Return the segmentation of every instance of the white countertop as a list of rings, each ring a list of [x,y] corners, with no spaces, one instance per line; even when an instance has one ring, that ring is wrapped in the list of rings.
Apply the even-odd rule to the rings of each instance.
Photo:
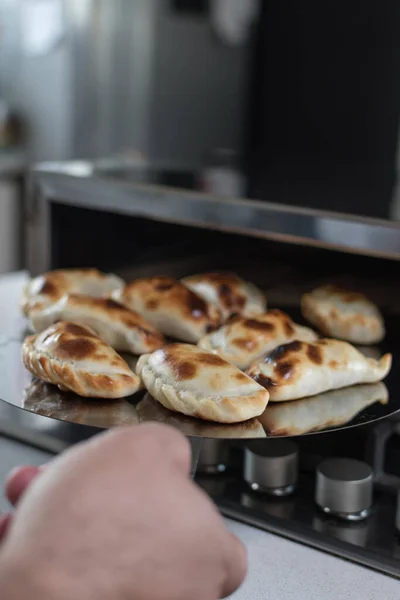
[[[248,550],[249,572],[247,580],[239,591],[232,596],[232,600],[400,600],[400,581],[313,549],[231,520],[227,520],[230,529],[244,541]]]
[[[400,582],[394,579],[302,545],[227,519],[229,528],[242,539],[248,549],[249,571],[248,578],[240,590],[232,596],[232,600],[400,600]],[[0,510],[5,508],[1,501],[1,485],[7,471],[14,466],[23,462],[38,464],[47,456],[23,446],[12,444],[0,437]],[[5,293],[9,302],[17,302],[21,287],[26,279],[26,273],[16,273],[0,278],[0,297]],[[0,333],[12,330],[12,323],[0,318]]]

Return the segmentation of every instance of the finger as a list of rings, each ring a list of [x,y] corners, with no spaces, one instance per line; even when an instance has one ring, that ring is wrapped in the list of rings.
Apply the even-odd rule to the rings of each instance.
[[[11,513],[5,513],[7,514],[0,515],[0,543],[4,540],[7,534],[9,527],[11,523],[12,517]]]
[[[186,475],[189,475],[191,470],[192,452],[190,444],[187,438],[180,432],[176,429],[162,424],[150,423],[143,426],[146,427],[146,431],[153,443],[156,439],[160,456],[164,457],[180,471]]]
[[[14,506],[17,504],[21,497],[34,479],[37,477],[40,472],[40,468],[32,466],[22,466],[12,471],[9,475],[6,482],[6,495],[10,503]]]
[[[225,598],[233,594],[242,584],[247,574],[247,552],[245,547],[241,541],[232,533],[228,532],[228,536],[226,546],[225,560],[226,570],[226,575],[222,589],[221,598]]]
[[[123,427],[113,430],[99,437],[92,443],[98,445],[106,443],[115,448],[119,447],[119,452],[129,456],[130,448],[135,449],[140,445],[142,454],[147,456],[150,461],[150,455],[159,460],[165,460],[177,467],[180,471],[186,474],[190,474],[191,462],[191,449],[188,440],[178,430],[160,423],[148,423],[140,425]]]

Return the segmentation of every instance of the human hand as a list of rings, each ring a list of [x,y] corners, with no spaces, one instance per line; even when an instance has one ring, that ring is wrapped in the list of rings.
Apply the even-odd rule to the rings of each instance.
[[[30,466],[23,466],[15,469],[11,472],[6,482],[5,491],[6,496],[11,504],[15,507],[29,485],[36,477],[40,471],[40,467]],[[5,538],[11,524],[12,518],[12,513],[11,512],[0,515],[0,544]]]
[[[8,483],[8,496],[19,505],[0,552],[0,573],[2,565],[7,589],[23,575],[24,581],[30,581],[40,598],[62,599],[71,597],[104,599],[161,600],[211,600],[231,594],[242,582],[246,568],[244,547],[226,528],[217,510],[208,498],[190,479],[190,453],[187,441],[177,432],[162,425],[150,424],[111,431],[73,448],[52,462],[41,472],[35,469],[25,473],[25,481],[34,480],[25,493],[26,485],[17,485],[15,474]],[[25,588],[33,600],[35,596]]]

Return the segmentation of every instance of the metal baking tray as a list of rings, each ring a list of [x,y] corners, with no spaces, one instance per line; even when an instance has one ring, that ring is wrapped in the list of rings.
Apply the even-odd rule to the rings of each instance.
[[[16,307],[16,315],[13,321],[13,328],[0,339],[0,399],[12,406],[12,418],[18,422],[29,419],[27,413],[32,413],[40,419],[31,419],[30,426],[42,432],[51,432],[58,427],[57,423],[72,423],[79,429],[69,434],[78,439],[86,437],[101,429],[150,421],[162,422],[177,428],[189,437],[228,439],[245,439],[271,437],[294,437],[290,430],[272,431],[268,429],[268,411],[276,410],[277,404],[271,403],[262,417],[235,425],[224,425],[203,421],[178,414],[165,409],[147,394],[139,393],[127,399],[109,401],[82,398],[70,393],[61,392],[55,387],[33,379],[22,363],[21,354],[21,343],[26,332],[26,321],[17,315],[18,307]],[[369,386],[362,386],[364,391],[360,398],[360,386],[343,389],[340,395],[341,407],[348,405],[348,411],[341,412],[338,419],[335,409],[335,404],[330,393],[320,397],[320,401],[325,403],[325,416],[327,427],[314,421],[312,430],[303,432],[302,436],[366,425],[387,417],[394,417],[400,409],[400,353],[398,349],[399,317],[386,317],[388,335],[379,348],[369,348],[366,352],[381,354],[388,351],[393,353],[393,367],[386,381],[389,400],[385,403],[379,402],[381,398],[372,385],[370,394],[364,390]],[[311,407],[317,405],[313,398],[283,404],[296,410],[297,403],[309,402]],[[0,405],[0,419],[11,412]],[[289,313],[297,320],[301,320],[294,309],[288,309]],[[333,427],[329,423],[329,411],[332,411]],[[58,437],[63,435],[61,426]]]

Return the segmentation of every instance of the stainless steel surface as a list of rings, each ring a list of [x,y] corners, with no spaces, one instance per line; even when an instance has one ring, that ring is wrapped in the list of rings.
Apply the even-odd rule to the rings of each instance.
[[[70,0],[58,3],[62,8],[62,35],[52,48],[34,55],[27,49],[25,27],[22,21],[27,3],[21,0],[0,0],[0,15],[3,34],[0,44],[0,85],[2,92],[21,112],[29,123],[30,155],[33,161],[53,159],[62,160],[72,157],[93,157],[129,151],[139,152],[153,162],[173,163],[182,167],[198,165],[205,149],[220,145],[238,145],[242,135],[242,120],[249,45],[234,49],[217,42],[211,33],[208,16],[192,18],[174,12],[169,2],[141,0]],[[48,93],[42,81],[52,81],[52,94]]]
[[[29,256],[29,269],[35,274],[47,270],[51,264],[50,219],[49,205],[57,203],[104,211],[111,210],[116,213],[143,217],[153,220],[237,233],[262,238],[292,243],[335,249],[346,252],[391,258],[400,260],[400,223],[309,209],[295,208],[267,202],[215,197],[204,194],[153,185],[140,184],[130,181],[113,179],[97,171],[94,164],[72,165],[45,165],[37,170],[33,177],[32,196],[29,203],[30,217],[28,232]],[[68,173],[79,173],[79,168],[83,174],[93,173],[93,177],[78,177]]]
[[[111,3],[106,0],[73,0],[67,3],[67,15],[70,26],[70,53],[73,102],[71,122],[71,156],[97,157],[105,153],[109,155],[129,149],[148,155],[151,130],[150,118],[154,71],[153,64],[156,45],[156,23],[157,3],[140,0],[133,2],[126,0],[116,0]]]
[[[313,522],[313,526],[315,530],[329,536],[335,537],[335,538],[356,546],[363,547],[367,546],[368,534],[368,521],[364,520],[357,522],[349,522],[346,520],[333,519],[323,515],[316,515]]]
[[[335,459],[329,459],[320,464],[317,469],[316,488],[316,503],[325,513],[334,515],[342,519],[353,521],[365,519],[369,515],[372,504],[372,487],[373,481],[372,470],[367,463],[352,459],[339,458]]]
[[[298,476],[298,452],[296,444],[289,440],[268,440],[261,442],[250,442],[245,449],[244,478],[253,490],[267,493],[277,496],[285,496],[290,494],[294,491]]]
[[[229,448],[223,441],[212,439],[204,440],[200,454],[198,464],[197,471],[201,473],[214,474],[224,472],[226,469],[229,458]]]
[[[212,497],[224,515],[276,535],[282,536],[400,579],[400,536],[396,534],[395,525],[397,486],[383,488],[374,481],[374,503],[369,518],[358,522],[350,522],[323,513],[315,501],[316,466],[331,456],[348,456],[354,459],[366,456],[370,449],[371,434],[380,425],[352,430],[336,432],[322,436],[308,436],[296,438],[299,454],[299,475],[295,493],[288,497],[279,497],[253,492],[243,477],[243,444],[233,445],[228,471],[214,478],[198,475],[197,481]],[[399,443],[394,439],[385,466],[388,473],[398,472]]]

